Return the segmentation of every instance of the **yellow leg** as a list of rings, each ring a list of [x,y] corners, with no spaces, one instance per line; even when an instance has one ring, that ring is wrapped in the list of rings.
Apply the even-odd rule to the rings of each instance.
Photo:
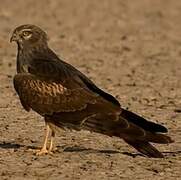
[[[51,153],[53,149],[53,145],[55,136],[55,133],[52,129],[51,135],[50,144],[48,152]]]
[[[45,139],[44,140],[43,147],[39,150],[38,151],[36,154],[37,155],[43,155],[49,153],[49,151],[47,149],[47,144],[50,131],[50,127],[49,127],[48,123],[44,122],[46,123]]]

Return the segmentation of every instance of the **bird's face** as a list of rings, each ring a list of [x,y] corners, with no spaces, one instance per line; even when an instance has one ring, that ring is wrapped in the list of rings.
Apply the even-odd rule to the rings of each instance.
[[[17,27],[13,32],[10,41],[10,42],[14,42],[13,41],[17,42],[18,45],[22,48],[26,47],[26,46],[30,47],[31,46],[37,45],[38,43],[42,43],[46,44],[47,42],[47,36],[45,32],[38,27],[34,25],[24,25]]]

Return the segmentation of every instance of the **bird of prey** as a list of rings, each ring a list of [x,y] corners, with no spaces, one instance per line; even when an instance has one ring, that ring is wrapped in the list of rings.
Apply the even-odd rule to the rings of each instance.
[[[30,111],[31,109],[44,117],[46,128],[46,134],[43,146],[38,152],[37,154],[45,154],[51,152],[53,148],[53,143],[56,127],[67,129],[82,130],[80,129],[88,130],[92,132],[101,133],[105,135],[122,138],[127,143],[143,154],[149,157],[162,158],[163,154],[156,149],[151,143],[167,144],[173,142],[171,138],[164,134],[168,130],[163,126],[147,120],[136,114],[120,107],[120,103],[111,95],[98,88],[95,84],[82,73],[71,65],[61,60],[49,47],[47,41],[47,34],[40,28],[34,25],[26,24],[18,27],[14,30],[10,42],[15,41],[17,44],[17,72],[14,78],[14,87],[20,99],[22,105],[26,111]],[[47,144],[50,134],[50,144],[47,148]]]

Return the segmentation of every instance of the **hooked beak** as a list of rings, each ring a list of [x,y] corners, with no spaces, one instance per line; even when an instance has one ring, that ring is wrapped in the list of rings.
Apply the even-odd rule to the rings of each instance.
[[[13,41],[16,42],[18,41],[18,36],[15,34],[13,34],[10,39],[11,44]]]

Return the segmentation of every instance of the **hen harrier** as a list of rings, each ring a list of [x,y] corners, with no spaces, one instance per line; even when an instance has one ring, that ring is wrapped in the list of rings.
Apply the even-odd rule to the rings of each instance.
[[[162,133],[167,133],[167,129],[164,126],[148,121],[134,113],[120,107],[120,103],[111,95],[101,90],[89,79],[85,75],[69,64],[59,59],[59,58],[48,46],[46,33],[41,29],[34,25],[23,25],[16,28],[12,34],[11,41],[15,41],[18,45],[17,62],[17,73],[14,77],[14,86],[16,91],[19,96],[22,105],[26,111],[33,110],[44,117],[46,126],[46,134],[43,146],[41,150],[39,150],[38,154],[45,154],[51,152],[53,147],[53,142],[55,134],[55,127],[79,130],[83,129],[111,136],[121,137],[125,142],[132,146],[140,152],[149,157],[162,158],[164,155],[149,143],[154,143],[165,144],[173,142],[170,137]],[[48,135],[51,134],[50,145],[48,149],[47,148]]]

